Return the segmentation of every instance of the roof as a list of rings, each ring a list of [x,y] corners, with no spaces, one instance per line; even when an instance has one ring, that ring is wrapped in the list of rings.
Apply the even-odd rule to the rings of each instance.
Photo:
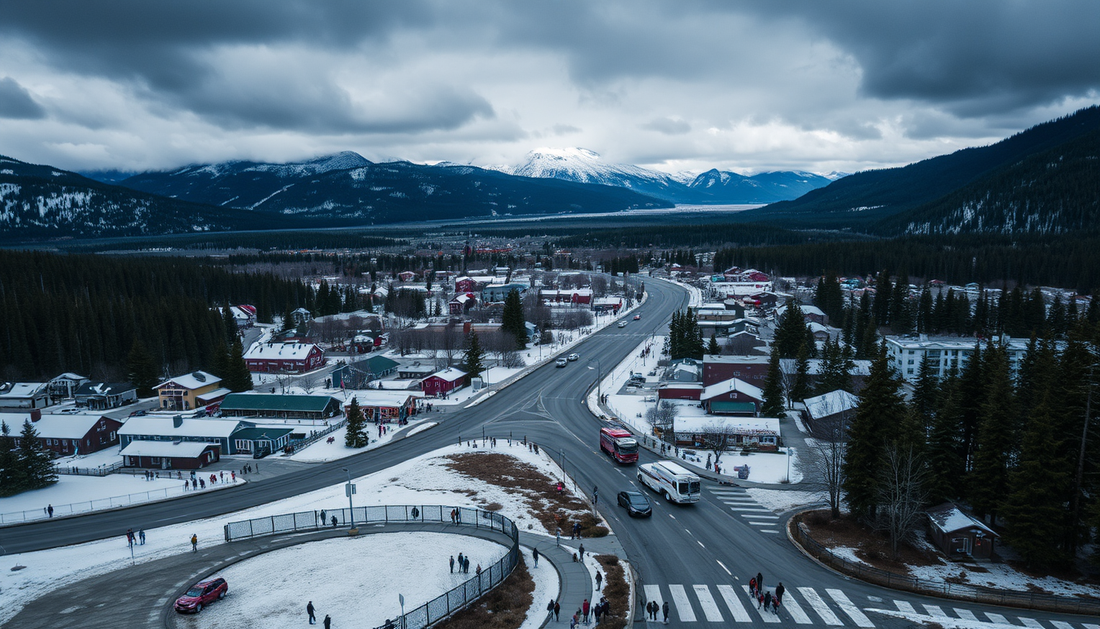
[[[819,308],[817,306],[804,304],[799,304],[799,308],[804,316],[812,315],[825,317],[825,313]],[[777,317],[781,317],[785,313],[787,306],[785,305],[777,308],[776,313]]]
[[[751,402],[721,401],[711,403],[710,408],[711,412],[716,414],[725,413],[755,413],[756,409],[755,403]]]
[[[261,360],[305,360],[317,346],[313,344],[303,343],[268,343],[252,345],[244,355],[244,359]]]
[[[675,425],[676,433],[702,433],[717,427],[728,428],[733,434],[754,436],[778,436],[780,432],[780,420],[773,418],[714,416],[678,416]]]
[[[352,366],[358,369],[375,373],[381,373],[389,371],[398,367],[399,363],[387,357],[380,355],[376,355],[352,364]]]
[[[968,528],[979,528],[987,535],[999,537],[995,532],[979,520],[962,512],[952,503],[948,502],[929,509],[926,512],[932,525],[944,533],[949,533]]]
[[[128,419],[119,431],[119,435],[138,436],[146,435],[178,437],[228,437],[242,426],[247,427],[251,425],[237,420],[213,419],[183,419],[180,428],[173,427],[173,417],[136,417]]]
[[[31,397],[43,391],[48,383],[29,382],[31,383],[13,383],[10,389],[4,393],[0,394],[0,398],[12,398]]]
[[[804,403],[811,418],[816,419],[857,408],[859,401],[857,396],[841,389],[829,393],[805,399]]]
[[[192,390],[201,388],[221,382],[221,378],[209,373],[202,371],[197,371],[191,373],[171,378],[156,385],[157,390],[169,383],[174,383],[181,387]]]
[[[435,372],[428,378],[437,377],[447,381],[452,382],[465,377],[467,373],[454,367]]]
[[[196,399],[203,402],[210,402],[232,393],[232,389],[222,387],[215,390],[202,394],[196,396]]]
[[[123,456],[140,456],[164,458],[197,458],[208,448],[219,448],[218,444],[188,441],[177,442],[161,441],[149,441],[135,440],[122,449],[120,453]]]
[[[66,372],[54,377],[51,381],[55,381],[63,379],[74,380],[88,380],[88,378],[83,376],[78,375],[70,372]]]
[[[118,395],[137,388],[131,383],[113,383],[91,382],[85,382],[76,389],[74,395],[80,395],[84,396],[91,395]]]
[[[258,427],[242,429],[233,434],[233,439],[257,440],[262,439],[275,440],[293,432],[293,429],[287,428],[269,428]]]
[[[55,415],[43,415],[39,421],[32,423],[39,436],[43,438],[78,439],[83,437],[105,416],[101,414],[59,414]],[[24,414],[18,414],[22,418],[17,425],[22,426],[22,419],[27,419],[31,416]],[[19,436],[16,428],[12,426],[13,436]],[[18,415],[16,414],[4,414],[8,415]]]
[[[706,400],[735,391],[746,395],[756,400],[764,400],[764,395],[762,389],[737,378],[732,378],[711,385],[704,388],[701,399]]]
[[[230,393],[220,404],[220,411],[283,411],[322,412],[337,399],[327,395],[292,395],[261,393]]]
[[[407,404],[411,398],[416,397],[409,391],[396,390],[388,391],[381,391],[372,389],[367,391],[357,392],[354,397],[362,407],[385,406],[394,406]]]

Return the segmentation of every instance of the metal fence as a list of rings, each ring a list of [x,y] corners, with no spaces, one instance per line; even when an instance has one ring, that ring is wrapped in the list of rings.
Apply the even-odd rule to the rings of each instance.
[[[328,426],[323,430],[317,432],[301,440],[296,441],[291,444],[296,452],[307,446],[316,442],[345,426],[347,422],[346,418]]]
[[[511,546],[503,558],[453,589],[386,623],[377,629],[425,629],[467,607],[498,585],[510,574],[519,562],[520,553],[517,528],[511,520],[497,513],[476,509],[435,505],[387,505],[334,510],[312,511],[284,514],[226,524],[224,528],[226,542],[280,534],[316,531],[326,528],[349,527],[354,520],[355,526],[382,523],[440,522],[451,523],[452,508],[457,513],[458,525],[499,531],[511,539]]]
[[[78,465],[65,465],[67,466],[56,465],[52,468],[55,474],[89,476],[105,476],[119,471],[123,466],[122,462],[94,467],[81,467]]]
[[[812,538],[801,522],[794,529],[794,535],[803,548],[820,561],[844,573],[868,582],[894,589],[958,600],[1004,606],[1033,609],[1053,612],[1092,615],[1100,615],[1100,599],[1094,598],[1057,596],[1051,594],[1011,591],[943,581],[934,581],[899,575],[840,557],[832,553],[829,549]]]

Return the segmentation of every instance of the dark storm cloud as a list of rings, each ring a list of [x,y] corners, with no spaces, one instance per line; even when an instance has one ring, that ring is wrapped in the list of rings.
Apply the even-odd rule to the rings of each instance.
[[[9,77],[2,77],[0,81],[0,118],[19,119],[38,119],[45,117],[45,112],[26,89],[13,79]]]

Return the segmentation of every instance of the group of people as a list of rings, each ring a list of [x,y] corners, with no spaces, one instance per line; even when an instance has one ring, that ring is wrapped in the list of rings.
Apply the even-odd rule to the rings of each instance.
[[[461,519],[461,510],[457,508],[452,508],[450,515],[452,524],[461,524],[462,520]]]
[[[663,613],[663,623],[668,624],[670,609],[669,601],[664,602],[663,606],[655,601],[651,601],[646,604],[647,619],[657,620],[658,613]]]
[[[328,519],[326,519],[326,515],[327,515],[325,510],[321,510],[319,513],[319,525],[323,527],[327,524],[331,524],[334,529],[338,524],[338,520],[337,516],[333,515]]]
[[[587,625],[590,624],[590,617],[594,618],[594,623],[598,625],[601,617],[609,613],[610,604],[606,597],[601,597],[600,601],[593,606],[586,597],[583,602],[582,605],[571,618],[570,625],[570,629],[574,628],[581,624]],[[548,611],[552,611],[557,621],[560,607],[557,601],[552,600],[547,607]]]
[[[780,581],[776,587],[774,596],[771,591],[764,590],[762,573],[758,572],[756,576],[750,578],[749,585],[750,591],[753,597],[758,603],[758,608],[778,614],[785,588]]]
[[[469,573],[470,567],[470,560],[468,556],[465,556],[460,552],[457,559],[457,564],[459,573]],[[454,574],[456,565],[456,558],[452,555],[449,562],[450,566],[450,572]],[[482,570],[479,563],[476,568],[476,574],[480,574]]]
[[[308,616],[308,621],[310,625],[316,624],[315,608],[311,600],[307,604],[306,609]],[[331,618],[327,613],[323,621],[323,625],[325,629],[330,629],[331,625]]]
[[[129,547],[133,547],[135,544],[144,545],[146,540],[146,536],[143,529],[139,529],[138,533],[135,534],[132,528],[127,530],[126,535]]]
[[[574,522],[571,530],[571,539],[577,539],[582,537],[581,525],[579,521]]]

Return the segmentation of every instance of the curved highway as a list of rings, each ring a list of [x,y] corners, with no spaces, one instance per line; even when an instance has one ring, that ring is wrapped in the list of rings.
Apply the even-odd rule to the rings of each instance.
[[[139,522],[145,529],[215,516],[344,482],[343,466],[360,477],[461,439],[482,435],[526,437],[565,461],[566,468],[586,494],[599,487],[601,513],[610,523],[636,572],[639,594],[650,600],[670,601],[672,625],[721,627],[746,625],[809,626],[910,627],[958,618],[971,627],[1043,627],[1049,629],[1100,629],[1097,619],[980,605],[897,592],[844,577],[809,560],[785,538],[782,521],[754,503],[742,489],[704,481],[703,500],[696,505],[678,506],[653,498],[654,514],[648,519],[629,519],[613,500],[619,490],[639,487],[634,466],[620,466],[598,451],[599,421],[583,405],[584,393],[595,384],[598,370],[587,368],[595,358],[604,370],[614,367],[648,336],[662,332],[672,312],[687,305],[688,295],[682,288],[658,281],[647,281],[648,300],[636,310],[642,317],[623,328],[612,326],[595,333],[575,348],[581,359],[560,370],[550,362],[474,407],[445,415],[439,425],[377,450],[229,490],[172,501],[0,530],[0,540],[8,553],[23,552],[106,538]],[[779,616],[756,609],[745,592],[750,576],[763,572],[765,589],[772,590],[782,580],[787,592]],[[918,623],[888,614],[913,614]],[[643,450],[641,463],[658,459]]]

